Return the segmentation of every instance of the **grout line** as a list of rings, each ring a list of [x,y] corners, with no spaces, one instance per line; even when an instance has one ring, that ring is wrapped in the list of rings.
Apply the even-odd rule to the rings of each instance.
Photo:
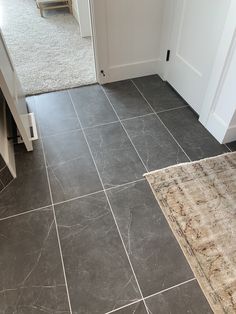
[[[1,183],[3,187],[1,191],[0,189],[0,194],[2,190],[3,191],[5,187],[5,186],[0,178],[0,185]],[[8,184],[12,181],[13,180],[11,180]]]
[[[6,163],[0,170],[1,173],[7,166]],[[4,162],[5,162],[5,161],[4,160]]]
[[[98,124],[91,126],[89,126],[81,128],[81,130],[85,130],[92,129],[97,127],[104,126],[112,124],[119,123],[119,122],[120,121],[117,120],[113,121],[105,123]]]
[[[54,206],[62,204],[79,199],[86,197],[95,195],[99,193],[112,190],[117,188],[124,187],[124,186],[133,184],[137,182],[144,181],[145,179],[146,178],[142,178],[137,180],[132,181],[122,184],[114,186],[94,192],[86,194],[76,197],[66,200],[58,202],[53,203]]]
[[[194,277],[190,279],[175,285],[167,288],[160,291],[147,296],[148,297],[144,297],[145,301],[146,300],[154,296],[164,293],[168,291],[176,288],[186,284],[190,282],[194,281],[197,279]],[[140,302],[144,300],[140,299],[128,304],[115,309],[111,311],[104,313],[107,314],[113,313],[115,312],[128,307],[132,305]]]
[[[185,151],[179,143],[174,136],[167,127],[158,115],[153,109],[152,107],[144,95],[140,90],[136,84],[135,84],[133,80],[131,80],[131,81],[136,88],[142,96],[143,98],[150,107],[152,109],[153,113],[155,113],[156,116],[168,132],[179,147],[188,159],[190,162],[191,160],[190,158]],[[175,109],[179,109],[181,108],[177,108]]]
[[[126,186],[126,185],[130,185],[138,182],[146,180],[144,179],[146,178],[141,178],[139,179],[125,183],[118,185],[110,187],[105,189],[106,191],[110,191],[110,190]]]
[[[135,301],[126,305],[120,307],[110,311],[109,311],[104,314],[108,314],[116,312],[120,310],[128,307],[132,305],[143,301],[142,299],[139,299]]]
[[[196,280],[196,278],[194,277],[190,279],[175,285],[168,288],[162,290],[158,292],[153,294],[146,297],[145,296],[145,300],[157,295],[161,294],[165,292],[173,289],[188,283]]]
[[[1,218],[0,217],[0,222],[5,220],[21,216],[26,215],[24,214],[29,214],[37,211],[46,209],[52,207],[52,206],[50,203],[49,205],[34,209],[23,212],[16,214],[8,216]]]
[[[116,112],[115,113],[116,115],[118,120],[105,123],[103,123],[87,127],[82,127],[83,130],[91,129],[96,127],[105,126],[111,124],[119,123],[120,122],[132,120],[138,118],[144,117],[147,116],[155,114],[153,112],[147,113],[149,114],[140,115],[128,118],[123,119],[119,119],[118,114],[117,116]],[[113,109],[112,107],[113,111],[115,111],[114,109]],[[107,95],[106,97],[108,97]],[[109,102],[110,104],[110,101]]]
[[[184,108],[189,107],[189,105],[184,105],[174,108],[172,108],[164,110],[159,111],[155,111],[156,114],[167,112],[176,110]],[[135,84],[134,81],[133,84]],[[153,110],[154,112],[154,109]]]
[[[185,155],[189,161],[192,161],[188,155],[179,143],[175,138],[173,135],[161,119],[156,113],[156,115],[157,117],[161,123],[167,131],[171,136],[176,143]]]
[[[14,178],[6,185],[5,185],[2,183],[4,187],[0,192],[0,195],[13,181],[17,178],[12,177]],[[1,182],[2,182],[2,181],[1,180]]]
[[[95,195],[96,194],[104,192],[104,190],[103,189],[98,191],[82,195],[77,197],[71,198],[67,200],[62,201],[53,203],[42,207],[36,208],[29,210],[13,215],[8,216],[1,218],[0,217],[0,221],[5,220],[19,216],[26,215],[24,214],[29,214],[33,212],[45,209],[53,206],[53,205],[55,206],[79,199],[86,197]],[[133,184],[138,182],[145,181],[145,178],[141,178],[141,179],[136,180],[125,183],[107,188],[106,187],[105,191],[109,191],[117,188],[124,187],[124,186]],[[10,181],[9,185],[11,183]],[[1,194],[1,190],[0,192]]]
[[[45,139],[55,136],[57,136],[69,134],[74,132],[81,131],[81,126],[80,128],[76,128],[72,130],[62,131],[63,132],[58,132],[51,134],[46,135],[44,136],[40,136],[39,139],[43,139],[41,140]]]
[[[70,314],[72,314],[72,311],[70,299],[68,285],[66,275],[64,262],[63,258],[62,251],[59,234],[57,222],[53,200],[51,188],[50,182],[47,165],[46,162],[46,158],[45,154],[43,141],[41,140],[43,156],[44,158],[44,162],[46,170],[47,179],[48,183],[50,196],[54,219],[56,231],[58,243],[61,260],[61,263],[64,277],[66,289],[68,301],[68,303]]]
[[[121,122],[126,121],[132,120],[138,118],[147,117],[145,116],[153,115],[153,112],[150,112],[150,113],[142,115],[140,115],[133,117],[122,119],[120,119]]]
[[[120,231],[119,227],[114,214],[111,204],[106,191],[100,174],[94,158],[91,148],[88,141],[85,133],[83,129],[82,130],[83,134],[86,142],[88,146],[90,153],[96,169],[97,173],[102,185],[106,199],[110,209],[112,215],[117,229],[119,235],[125,252],[129,263],[135,280],[140,294],[145,305],[147,312],[148,314],[148,309],[144,300],[144,298],[138,281],[132,264],[126,248],[124,242],[123,238]],[[72,103],[75,108],[73,101],[73,100],[69,92],[68,93],[69,95]],[[81,123],[78,115],[76,111],[77,118],[80,124],[82,124]]]
[[[148,170],[148,169],[142,159],[134,144],[131,139],[131,138],[125,128],[123,124],[113,106],[113,105],[110,100],[106,92],[103,87],[101,87],[103,91],[111,106],[118,119],[118,120],[120,123],[127,136],[131,143],[138,156],[144,167],[147,172]]]
[[[233,152],[233,150],[226,144],[224,144],[227,149],[231,152]]]
[[[83,195],[76,197],[66,200],[58,202],[53,203],[54,206],[60,205],[66,203],[70,202],[71,201],[72,201],[86,197],[92,196],[102,192],[105,190],[100,190],[95,192],[94,192]]]

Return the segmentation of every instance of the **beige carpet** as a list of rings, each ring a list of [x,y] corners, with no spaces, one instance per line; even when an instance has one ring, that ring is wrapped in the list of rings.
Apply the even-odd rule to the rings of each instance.
[[[24,90],[27,95],[64,89],[94,83],[96,82],[92,42],[90,38],[81,38],[78,24],[72,15],[66,13],[53,15],[51,14],[46,18],[41,18],[39,11],[36,6],[35,0],[0,0],[0,25],[14,64]]]
[[[192,163],[183,164],[152,172],[145,175],[167,220],[175,235],[194,273],[214,312],[215,313],[236,313],[236,153],[231,153]]]

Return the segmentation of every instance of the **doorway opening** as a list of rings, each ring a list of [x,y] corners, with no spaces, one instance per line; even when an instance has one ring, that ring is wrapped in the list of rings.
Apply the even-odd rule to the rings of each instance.
[[[42,0],[0,0],[1,15],[0,20],[0,27],[15,68],[23,88],[25,95],[33,95],[48,92],[62,90],[79,86],[92,84],[96,82],[95,66],[91,27],[89,5],[89,0],[70,0],[66,1]]]

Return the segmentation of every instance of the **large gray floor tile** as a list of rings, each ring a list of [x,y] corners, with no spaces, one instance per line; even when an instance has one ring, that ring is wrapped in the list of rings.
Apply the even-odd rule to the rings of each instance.
[[[106,188],[116,185],[118,185],[136,180],[142,177],[145,169],[120,123],[114,123],[112,124],[85,130],[86,135],[99,171],[105,187]]]
[[[176,143],[172,137],[165,128],[155,114],[143,117],[137,118],[130,120],[124,121],[123,124],[143,161],[149,171],[165,167],[187,161],[189,160],[181,149]]]
[[[157,75],[153,75],[151,76],[141,77],[133,80],[135,84],[136,84],[138,88],[143,94],[155,112],[158,112],[183,106],[187,106],[187,104],[172,88],[167,82],[161,80],[161,78]]]
[[[213,313],[210,307],[199,286],[196,281],[193,281],[172,289],[161,294],[154,296],[145,300],[148,307],[151,314],[209,314],[213,314]]]
[[[14,178],[11,173],[8,167],[3,168],[0,172],[0,182],[5,188]],[[1,187],[0,189],[1,191]]]
[[[0,171],[6,166],[5,162],[0,154]]]
[[[80,127],[73,105],[69,96],[68,92],[57,92],[39,95],[40,96],[35,96],[36,106],[37,104],[37,121],[40,127],[40,132],[42,136],[46,136],[64,132],[72,130],[79,129]]]
[[[13,180],[5,190],[0,193],[0,218],[20,213],[33,209],[50,205],[51,203],[48,183],[44,161],[41,143],[38,141],[34,143],[35,150],[32,152],[27,152],[23,144],[15,146],[16,160],[17,178]]]
[[[186,280],[191,279],[193,275],[183,254],[168,225],[146,181],[141,181],[134,184],[127,185],[124,187],[119,187],[108,191],[108,196],[121,233],[132,263],[142,291],[144,296],[147,296],[179,283]]]
[[[0,313],[39,314],[44,313],[65,314],[69,314],[68,302],[58,244],[52,210],[48,209],[38,211],[2,221],[0,221],[0,245],[1,249],[0,260]]]
[[[91,85],[93,86],[78,87],[80,88],[70,90],[70,93],[81,123],[83,127],[89,127],[101,124],[109,123],[110,122],[117,121],[117,117],[109,102],[102,89],[99,85]]]
[[[58,202],[70,199],[79,196],[102,190],[102,186],[93,161],[84,137],[82,131],[77,130],[69,133],[46,137],[43,139],[45,151],[46,161],[47,162],[53,198],[54,202]]]
[[[123,308],[114,312],[114,314],[147,314],[147,311],[143,302],[142,301],[137,303],[136,303],[129,306]]]
[[[38,140],[33,142],[33,151],[28,152],[26,149],[24,144],[18,144],[14,146],[16,165],[17,175],[22,174],[33,171],[37,169],[43,169],[45,168],[45,164],[41,140],[40,139]]]
[[[123,81],[107,84],[103,86],[110,100],[120,119],[124,119],[138,116],[150,113],[152,111],[149,106],[143,98],[130,80],[126,80],[128,81]]]
[[[191,160],[195,160],[208,157],[214,156],[229,151],[225,146],[218,143],[216,139],[208,132],[198,120],[197,115],[189,108],[183,108],[177,110],[166,112],[160,113],[159,115],[161,119],[179,143],[185,151]]]
[[[52,166],[84,156],[89,156],[89,150],[81,130],[75,130],[77,131],[72,131],[64,134],[56,135],[51,136],[43,138],[43,142],[44,146],[46,161],[47,166]]]
[[[92,196],[82,198],[66,203],[58,205],[55,207],[66,273],[73,313],[103,313],[140,299],[140,295],[132,273],[131,269],[115,224],[105,197],[104,193],[101,192]]]

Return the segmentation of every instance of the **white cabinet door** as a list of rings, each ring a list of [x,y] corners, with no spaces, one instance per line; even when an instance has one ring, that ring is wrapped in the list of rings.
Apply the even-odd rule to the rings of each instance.
[[[176,90],[189,104],[199,114],[202,105],[218,46],[223,30],[226,17],[230,4],[230,0],[175,0],[175,15],[170,50],[170,58],[167,75],[167,80]]]
[[[14,119],[21,136],[28,151],[33,150],[32,141],[31,129],[33,121],[32,120],[32,115],[28,115],[28,111],[26,102],[25,97],[22,91],[21,85],[19,81],[5,43],[0,30],[0,87],[4,96],[8,106]]]

